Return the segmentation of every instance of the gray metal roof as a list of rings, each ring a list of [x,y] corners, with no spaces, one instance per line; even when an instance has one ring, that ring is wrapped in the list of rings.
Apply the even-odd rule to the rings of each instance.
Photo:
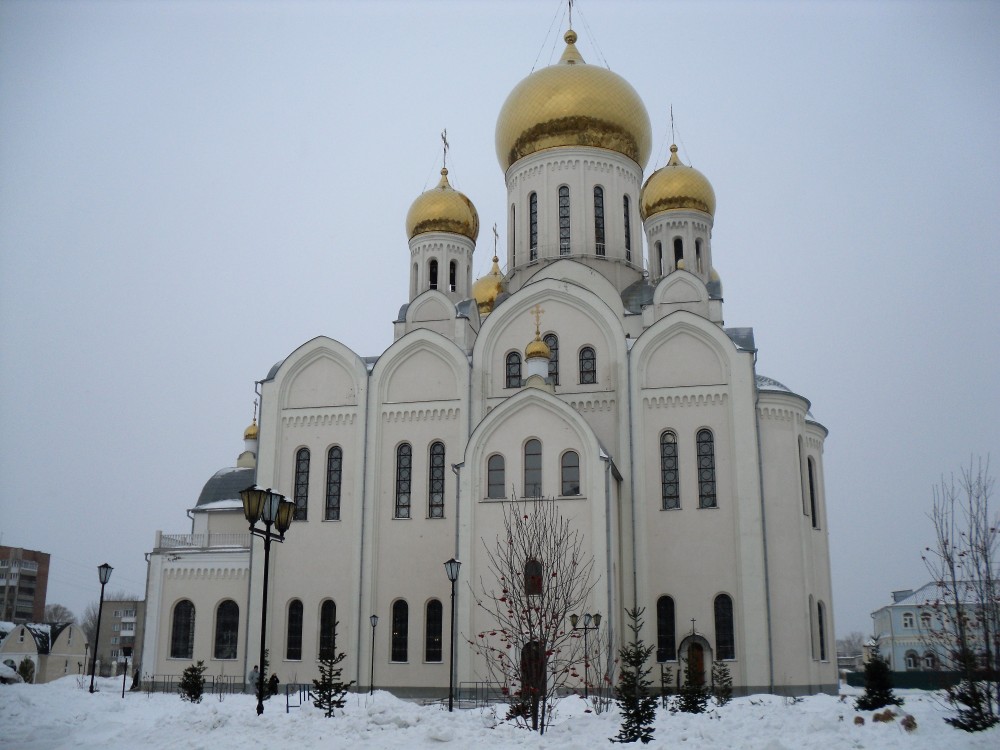
[[[234,467],[220,470],[213,475],[204,486],[195,506],[203,506],[225,500],[233,500],[240,501],[240,491],[254,484],[255,480],[255,469]]]
[[[646,278],[642,278],[628,286],[621,294],[623,304],[630,313],[639,313],[643,307],[652,303],[654,291],[654,286],[650,284]]]

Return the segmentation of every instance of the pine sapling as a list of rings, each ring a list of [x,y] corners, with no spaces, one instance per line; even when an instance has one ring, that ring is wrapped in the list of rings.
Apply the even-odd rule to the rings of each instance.
[[[324,711],[324,716],[328,718],[334,716],[334,709],[343,709],[346,703],[345,697],[350,687],[354,684],[353,680],[347,683],[343,683],[341,662],[346,658],[346,654],[342,652],[334,656],[331,649],[329,653],[325,653],[318,660],[320,678],[313,680],[314,705]],[[338,623],[334,623],[332,643],[336,643],[336,627]]]
[[[621,672],[616,691],[616,699],[622,713],[622,724],[617,737],[611,739],[612,742],[625,743],[639,741],[645,744],[650,742],[653,738],[656,709],[656,698],[650,694],[649,688],[652,683],[649,677],[651,670],[646,664],[655,649],[652,645],[646,647],[639,635],[643,624],[641,619],[644,608],[634,608],[626,611],[632,636],[632,641],[620,649]]]
[[[203,674],[206,668],[203,661],[199,661],[185,669],[178,686],[179,693],[182,700],[200,704],[204,691],[205,680]]]

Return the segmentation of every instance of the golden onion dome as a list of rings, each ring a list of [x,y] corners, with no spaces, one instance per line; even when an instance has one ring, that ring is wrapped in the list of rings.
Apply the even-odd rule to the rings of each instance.
[[[623,154],[643,168],[649,159],[652,139],[650,119],[642,100],[629,83],[610,70],[585,63],[575,45],[577,34],[569,29],[564,38],[567,45],[559,63],[536,71],[521,81],[511,92],[501,109],[496,128],[496,152],[501,166],[505,171],[519,159],[544,149],[562,146],[588,146],[608,149]]]
[[[714,216],[716,205],[715,193],[708,179],[699,171],[682,163],[677,155],[677,145],[670,146],[671,156],[666,165],[652,174],[643,186],[640,196],[640,214],[643,221],[656,214],[670,209],[695,209]]]
[[[447,168],[442,168],[440,181],[436,187],[426,191],[417,197],[409,209],[406,220],[406,229],[409,240],[419,234],[437,231],[463,235],[475,242],[479,231],[479,218],[475,207],[469,198],[451,187],[447,178],[448,172]]]
[[[258,427],[255,418],[251,425],[247,427],[244,433],[244,440],[257,440],[259,433]]]
[[[539,358],[543,358],[547,360],[551,359],[551,351],[549,347],[545,342],[541,340],[540,336],[536,333],[535,339],[529,343],[525,350],[525,359]]]
[[[505,279],[499,267],[498,257],[494,254],[492,269],[488,274],[476,280],[472,287],[472,297],[476,300],[480,315],[488,315],[493,309],[496,299],[505,288]]]

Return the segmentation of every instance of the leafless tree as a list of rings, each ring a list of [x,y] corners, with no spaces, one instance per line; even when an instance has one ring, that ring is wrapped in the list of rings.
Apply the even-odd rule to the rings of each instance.
[[[93,602],[87,605],[80,622],[80,626],[83,630],[92,650],[95,646],[95,642],[98,618],[98,602]]]
[[[944,666],[961,672],[962,683],[948,693],[960,714],[948,722],[963,729],[983,729],[1000,721],[1000,591],[1000,517],[989,507],[995,484],[989,470],[989,459],[981,459],[962,469],[959,478],[944,479],[935,487],[931,517],[935,533],[935,545],[926,548],[923,558],[937,588],[937,597],[927,605],[931,616],[925,640],[948,661]]]
[[[845,637],[837,640],[836,644],[838,656],[844,656],[848,657],[862,655],[864,645],[868,638],[861,631],[852,631]]]
[[[555,500],[536,499],[503,503],[503,531],[492,541],[483,540],[487,561],[488,576],[480,578],[478,592],[470,585],[476,604],[492,619],[493,627],[476,634],[469,644],[483,659],[489,681],[500,685],[510,707],[509,717],[524,723],[540,733],[544,732],[552,701],[579,673],[583,642],[580,631],[574,631],[569,622],[569,614],[583,612],[593,587],[593,557],[584,551],[584,536],[561,514]]]
[[[44,614],[44,621],[50,623],[75,623],[76,619],[72,611],[63,605],[56,603],[45,605]]]

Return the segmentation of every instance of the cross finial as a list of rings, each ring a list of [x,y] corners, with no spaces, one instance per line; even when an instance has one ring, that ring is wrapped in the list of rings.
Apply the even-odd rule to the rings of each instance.
[[[674,117],[673,113],[672,104],[670,106],[670,114],[671,136],[671,143],[676,143],[675,136]]]
[[[494,244],[494,260],[496,260],[498,256],[497,252],[498,248],[498,243],[499,237],[496,222],[493,226]]]
[[[256,422],[257,410],[258,404],[258,400],[254,398],[253,421]]]
[[[537,302],[536,305],[528,311],[535,317],[536,329],[536,337],[540,335],[540,319],[544,311]]]
[[[696,619],[694,618],[691,619],[692,625],[692,632],[691,630],[692,635],[694,635],[696,631],[695,630],[695,625]]]
[[[572,12],[573,8],[574,0],[568,0],[569,27],[572,28]]]
[[[446,167],[447,154],[449,149],[449,144],[447,138],[447,131],[448,130],[444,129],[441,134],[441,138],[443,145],[443,167],[447,168]]]

